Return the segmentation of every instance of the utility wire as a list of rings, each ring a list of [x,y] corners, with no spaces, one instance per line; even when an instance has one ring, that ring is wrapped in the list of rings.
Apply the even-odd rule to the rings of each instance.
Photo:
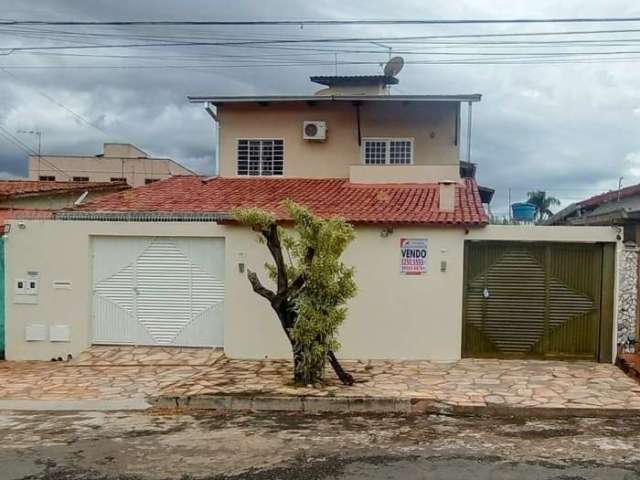
[[[72,21],[12,20],[0,21],[0,26],[31,25],[60,26],[267,26],[290,25],[295,26],[318,25],[414,25],[437,24],[509,24],[560,23],[600,23],[623,22],[640,22],[640,17],[575,17],[573,18],[524,18],[502,19],[380,19],[358,20],[258,20],[236,21],[182,20],[164,20],[142,21],[135,20],[113,21]]]
[[[73,117],[91,127],[108,137],[111,135],[84,117],[63,104],[44,92],[22,81],[22,79],[8,70],[0,66],[0,71],[1,71],[8,75],[22,84],[35,91],[42,96],[53,103],[66,111],[72,115]]]
[[[31,156],[37,156],[39,160],[45,163],[68,178],[73,178],[69,174],[56,166],[41,155],[40,155],[14,135],[7,129],[0,125],[0,136],[1,136],[13,144],[19,149]]]
[[[620,63],[635,62],[640,59],[639,52],[623,52],[633,54],[629,56],[593,57],[563,57],[561,53],[551,58],[543,56],[525,57],[516,55],[512,57],[479,59],[469,58],[459,59],[425,60],[405,61],[405,64],[422,65],[516,65],[523,64],[534,65],[563,64],[600,63]],[[336,66],[335,61],[325,61],[321,62],[265,63],[230,64],[232,63],[206,64],[125,65],[2,65],[0,69],[9,70],[67,69],[110,70],[182,69],[197,70],[243,68],[298,67],[321,66]],[[379,65],[380,61],[339,61],[337,65]]]

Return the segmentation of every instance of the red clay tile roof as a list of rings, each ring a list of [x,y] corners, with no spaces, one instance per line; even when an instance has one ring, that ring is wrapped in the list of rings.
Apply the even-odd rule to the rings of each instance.
[[[53,211],[47,209],[25,208],[8,208],[0,207],[0,225],[11,219],[53,219]]]
[[[78,182],[23,180],[0,180],[0,200],[11,198],[52,193],[65,193],[77,191],[112,189],[115,191],[125,189],[130,187],[124,183],[108,182]]]
[[[370,223],[399,223],[478,226],[486,224],[488,220],[480,199],[477,186],[474,180],[466,179],[464,184],[456,187],[455,211],[451,212],[438,211],[439,189],[438,184],[354,184],[345,179],[257,178],[217,178],[206,180],[202,177],[188,176],[176,176],[150,185],[105,196],[81,206],[73,210],[97,212],[210,213],[228,214],[236,207],[258,207],[274,212],[279,220],[288,219],[281,205],[284,200],[289,199],[308,207],[316,214],[325,218],[339,216],[351,222]]]
[[[0,207],[0,234],[4,233],[4,227],[7,221],[13,219],[53,219],[53,211],[45,209],[23,208],[6,208]]]
[[[599,194],[577,203],[577,207],[595,207],[602,204],[617,200],[619,195],[620,199],[640,194],[640,184],[636,184],[617,190],[615,190]]]

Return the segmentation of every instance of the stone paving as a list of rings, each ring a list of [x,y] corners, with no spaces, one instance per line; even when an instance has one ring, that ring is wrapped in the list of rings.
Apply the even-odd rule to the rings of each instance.
[[[206,367],[178,366],[142,366],[138,367],[118,366],[99,366],[95,367],[75,366],[67,366],[61,363],[35,362],[0,362],[0,400],[86,400],[90,399],[111,400],[142,398],[157,394],[163,389],[172,384],[202,372]]]
[[[456,406],[467,407],[499,406],[592,409],[640,409],[640,385],[613,365],[584,362],[517,360],[465,359],[449,363],[437,363],[425,361],[343,361],[343,366],[355,376],[357,383],[351,387],[342,386],[333,373],[328,371],[326,383],[319,388],[291,386],[291,364],[287,361],[258,361],[232,360],[223,358],[215,366],[183,381],[173,384],[162,390],[164,396],[185,397],[203,395],[231,395],[318,396],[387,398],[391,397],[433,400]]]
[[[127,347],[92,347],[71,362],[0,362],[0,400],[116,400],[144,398],[155,395],[170,385],[203,372],[222,356],[222,351],[209,349],[149,347]]]
[[[640,410],[640,385],[612,365],[580,362],[468,359],[447,363],[419,361],[343,361],[343,365],[355,376],[357,383],[351,387],[342,386],[331,370],[327,370],[327,378],[322,386],[296,387],[291,385],[291,363],[284,360],[249,361],[228,359],[221,352],[208,349],[189,349],[145,347],[94,347],[73,362],[0,362],[0,400],[109,400],[142,399],[151,397],[246,396],[369,398],[431,400],[454,406],[467,407],[501,406],[508,407],[597,409]]]
[[[111,346],[92,346],[76,359],[65,365],[74,366],[194,366],[209,366],[216,362],[224,353],[221,349],[199,348],[169,347]]]

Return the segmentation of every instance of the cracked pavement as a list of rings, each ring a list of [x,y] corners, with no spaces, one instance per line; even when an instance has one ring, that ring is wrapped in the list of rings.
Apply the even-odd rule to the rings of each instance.
[[[470,417],[369,415],[227,414],[154,410],[145,412],[91,412],[21,413],[3,412],[0,416],[0,477],[4,480],[89,480],[282,479],[475,479],[629,479],[640,478],[640,419],[505,419]]]

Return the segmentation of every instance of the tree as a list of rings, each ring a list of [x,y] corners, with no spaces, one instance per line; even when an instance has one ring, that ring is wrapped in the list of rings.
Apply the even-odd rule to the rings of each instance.
[[[537,221],[541,222],[545,219],[551,217],[553,213],[550,208],[553,206],[558,206],[562,203],[556,198],[551,196],[547,196],[545,191],[537,190],[539,191],[534,191],[528,192],[528,198],[527,202],[536,206],[536,211],[535,216]]]
[[[254,291],[268,301],[277,315],[284,332],[292,347],[294,367],[294,382],[303,385],[313,384],[321,380],[327,359],[343,384],[350,385],[354,383],[353,377],[343,369],[334,353],[340,347],[337,338],[338,329],[346,317],[346,301],[355,295],[356,287],[353,277],[353,269],[344,265],[340,260],[341,255],[354,237],[353,227],[342,219],[336,218],[324,220],[313,215],[308,209],[288,200],[284,206],[293,221],[292,231],[288,231],[278,225],[275,218],[271,213],[255,208],[238,209],[234,213],[236,219],[259,233],[261,242],[265,243],[273,259],[273,263],[267,263],[265,267],[269,276],[276,283],[276,290],[272,291],[264,286],[255,272],[248,270],[248,279]]]

